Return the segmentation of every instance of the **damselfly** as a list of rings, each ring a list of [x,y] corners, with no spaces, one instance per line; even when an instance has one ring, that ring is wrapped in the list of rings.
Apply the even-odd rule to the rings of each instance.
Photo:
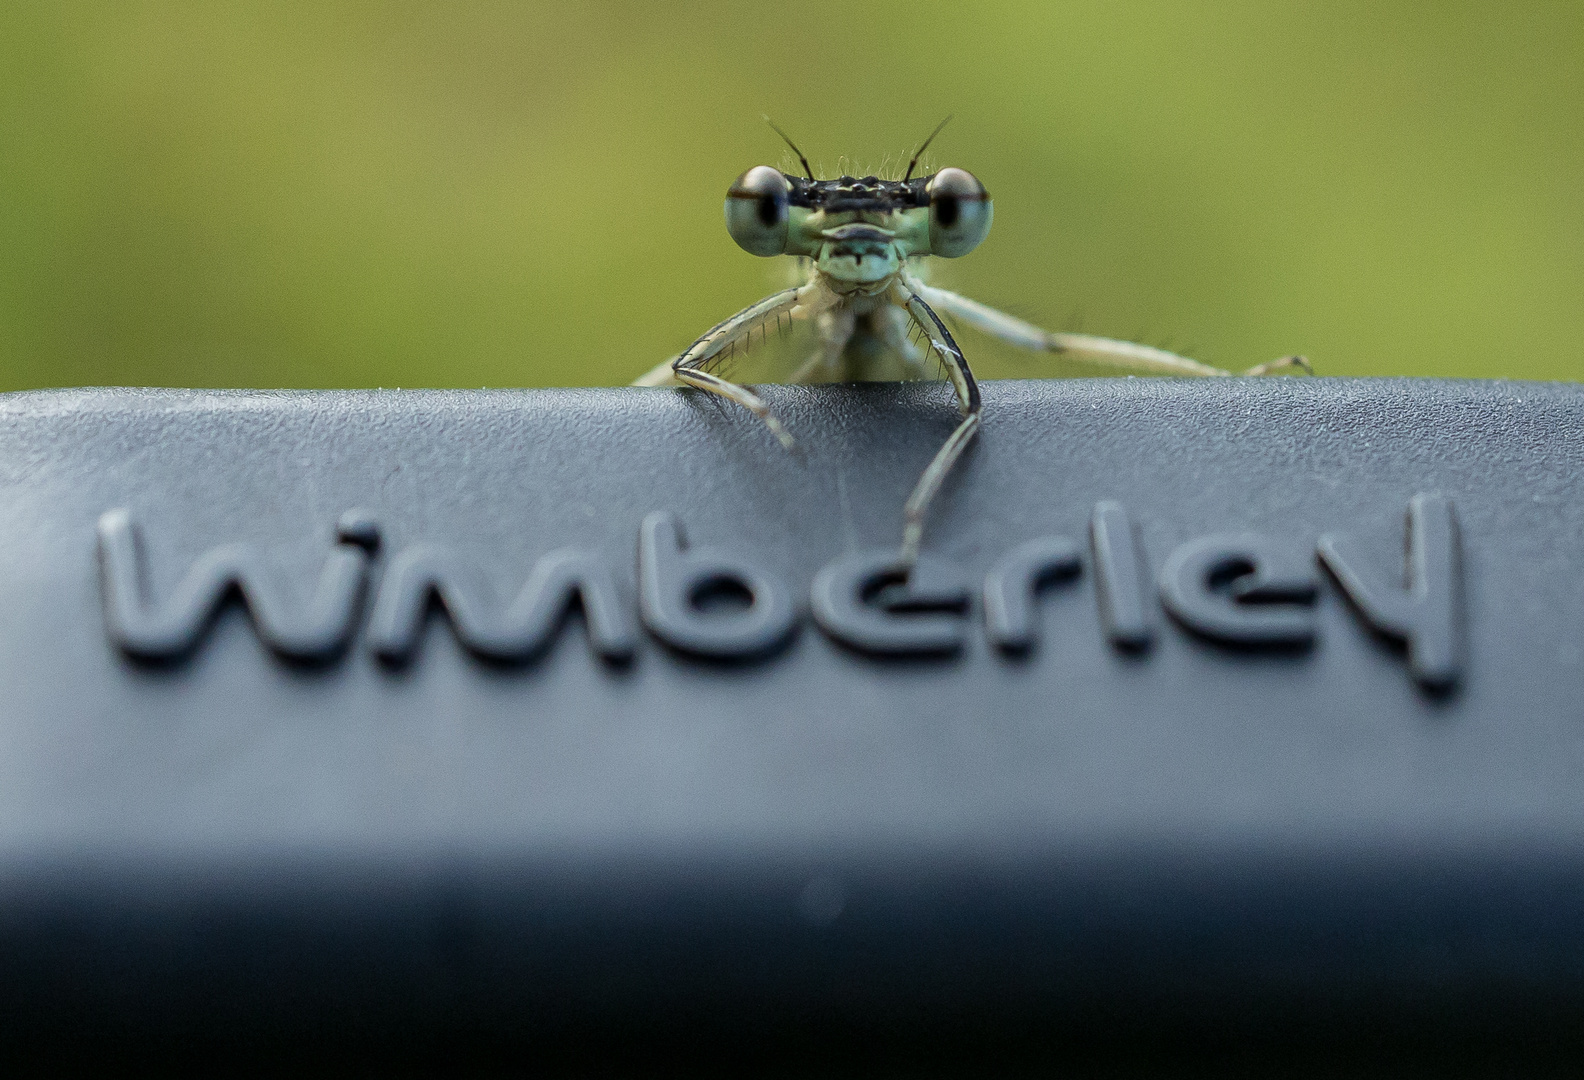
[[[743,249],[760,256],[792,255],[806,263],[807,277],[801,284],[773,294],[711,328],[682,353],[635,381],[635,386],[687,385],[711,392],[748,408],[789,449],[793,438],[757,394],[723,375],[729,360],[771,325],[808,322],[815,331],[818,347],[785,381],[796,383],[827,380],[835,371],[854,381],[880,377],[874,357],[888,351],[915,377],[924,377],[926,357],[934,356],[952,385],[962,419],[924,471],[905,504],[900,564],[911,567],[918,555],[928,506],[980,425],[981,399],[975,377],[940,312],[1015,346],[1123,369],[1169,375],[1226,376],[1232,373],[1150,346],[1082,334],[1050,332],[955,293],[924,283],[920,261],[930,255],[957,259],[979,246],[990,228],[994,206],[983,184],[965,169],[947,168],[914,178],[920,157],[945,124],[944,120],[914,153],[901,180],[846,176],[818,181],[804,154],[776,127],[799,161],[803,176],[760,165],[741,175],[728,189],[724,213],[729,234]],[[1249,369],[1250,376],[1307,365],[1302,357],[1290,356]]]

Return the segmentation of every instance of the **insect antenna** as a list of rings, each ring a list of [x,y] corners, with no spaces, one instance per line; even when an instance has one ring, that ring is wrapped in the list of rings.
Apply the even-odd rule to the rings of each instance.
[[[917,165],[919,158],[933,140],[953,117],[950,113],[946,118],[942,120],[932,132],[913,154],[903,178],[903,182],[909,180],[913,171]]]
[[[781,136],[797,157],[804,170],[807,177],[810,181],[816,180],[805,156],[780,127],[765,114],[762,118],[777,134]]]

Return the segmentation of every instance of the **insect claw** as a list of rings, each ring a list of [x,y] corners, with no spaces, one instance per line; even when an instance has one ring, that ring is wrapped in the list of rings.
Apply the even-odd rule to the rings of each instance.
[[[910,520],[905,523],[902,543],[899,554],[899,562],[904,570],[911,572],[917,563],[922,541],[923,526],[921,521]]]
[[[791,452],[796,449],[796,442],[787,430],[773,414],[767,412],[760,417],[786,451]]]
[[[1294,355],[1286,357],[1250,368],[1242,374],[1249,376],[1259,376],[1264,375],[1287,368],[1299,368],[1309,375],[1314,375],[1313,369],[1306,357]]]

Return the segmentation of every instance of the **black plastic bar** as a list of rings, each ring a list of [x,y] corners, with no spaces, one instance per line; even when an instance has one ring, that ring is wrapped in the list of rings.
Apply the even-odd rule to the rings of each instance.
[[[787,454],[754,418],[692,391],[357,392],[57,391],[0,396],[0,1043],[43,1055],[145,1051],[192,1061],[452,1059],[463,1050],[510,1060],[830,1067],[958,1056],[959,1064],[1239,1052],[1485,1054],[1577,1045],[1584,1005],[1584,389],[1565,385],[1297,378],[985,383],[983,433],[933,508],[916,576],[893,565],[907,492],[957,418],[947,387],[925,384],[764,389],[800,446]]]

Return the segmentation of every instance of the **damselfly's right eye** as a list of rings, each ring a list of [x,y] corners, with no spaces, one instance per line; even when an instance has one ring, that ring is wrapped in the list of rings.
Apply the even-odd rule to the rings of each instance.
[[[759,256],[779,255],[785,252],[788,233],[788,197],[791,186],[781,172],[768,166],[758,166],[741,175],[729,189],[725,203],[725,215],[727,227],[733,239],[746,251]]]
[[[984,239],[990,228],[993,206],[984,186],[971,174],[962,169],[946,168],[934,175],[927,187],[930,203],[929,229],[931,254],[953,258],[967,254]]]

